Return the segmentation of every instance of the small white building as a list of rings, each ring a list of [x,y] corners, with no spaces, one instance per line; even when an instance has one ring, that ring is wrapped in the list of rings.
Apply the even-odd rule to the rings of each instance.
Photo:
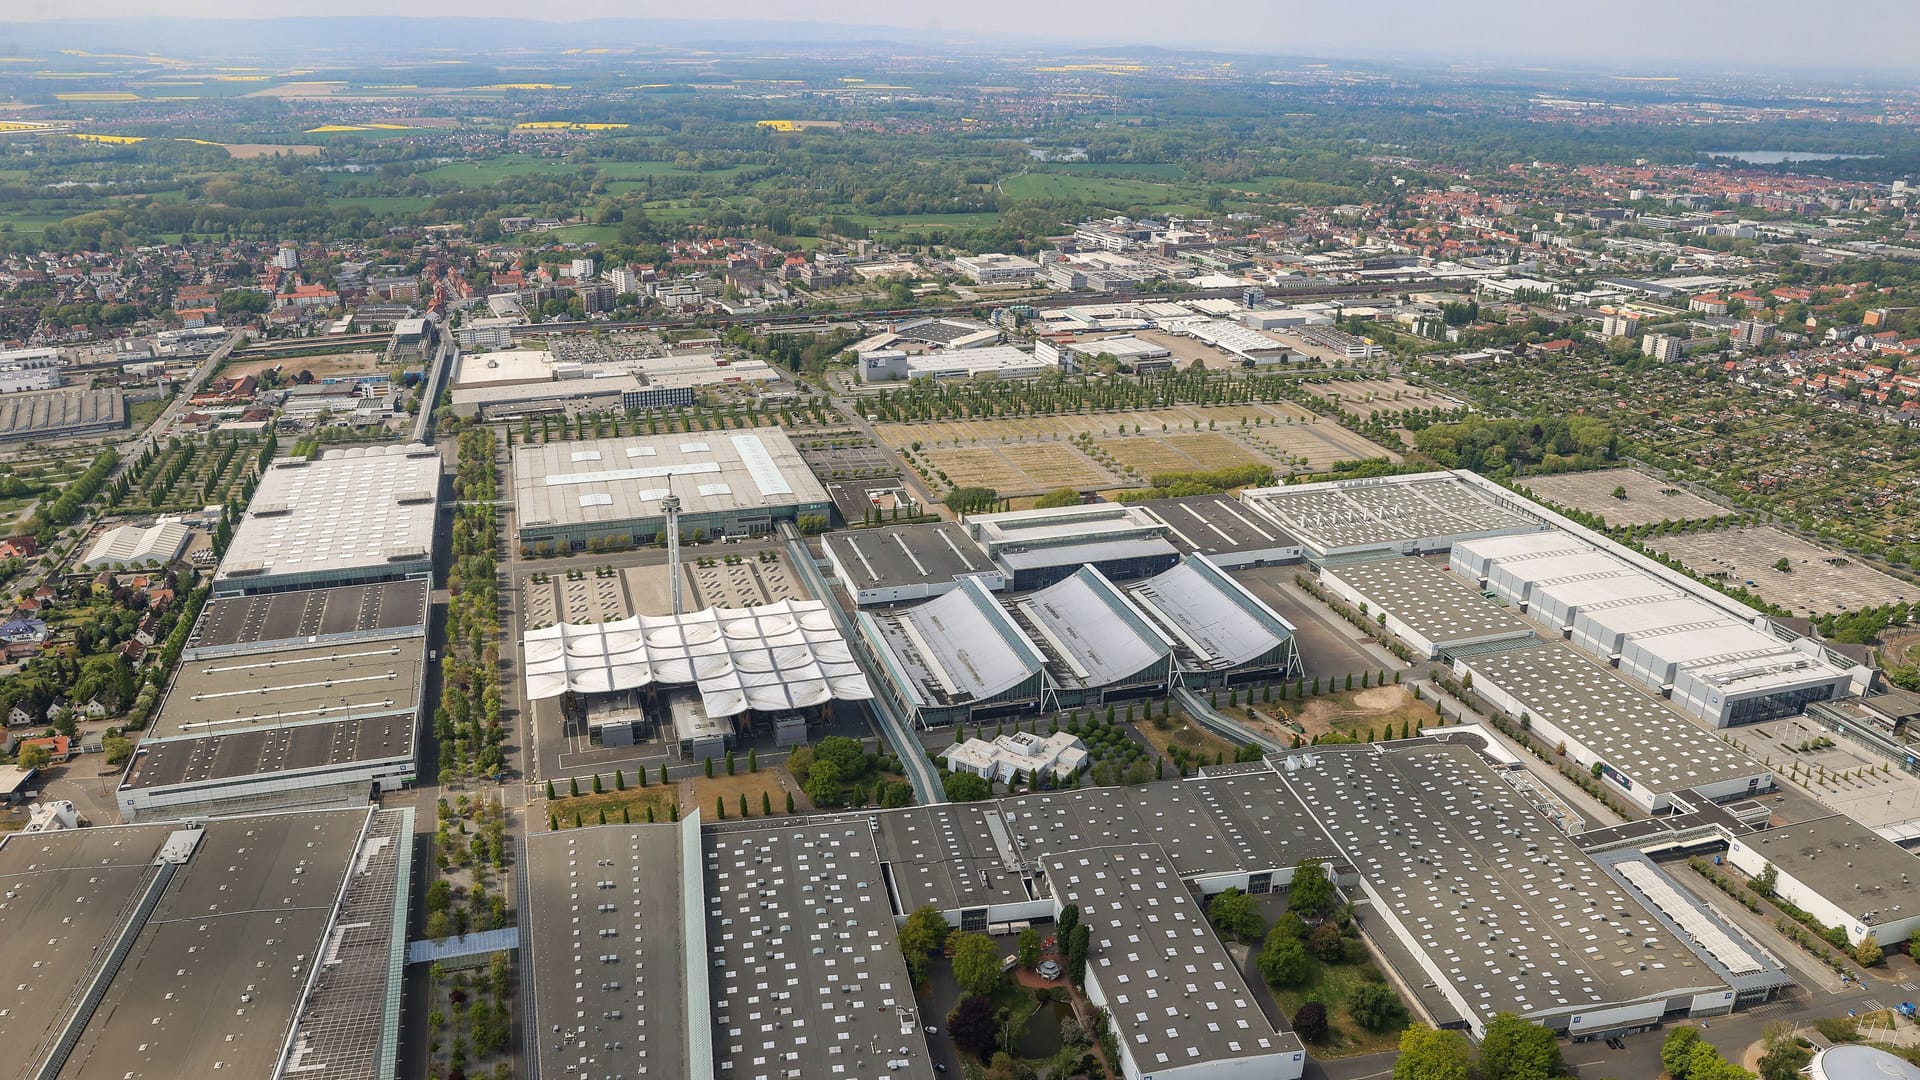
[[[1017,773],[1035,777],[1044,771],[1061,780],[1072,777],[1086,767],[1090,758],[1086,746],[1077,736],[1063,731],[1044,736],[1018,731],[1010,735],[1001,735],[990,741],[974,738],[950,747],[944,756],[949,771],[970,773],[994,781],[1011,782]]]
[[[990,253],[957,258],[953,262],[956,269],[978,285],[1030,285],[1040,270],[1039,263],[1009,254]]]

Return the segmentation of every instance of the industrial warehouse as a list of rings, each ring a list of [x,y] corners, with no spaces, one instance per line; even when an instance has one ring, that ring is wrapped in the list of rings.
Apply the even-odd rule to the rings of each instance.
[[[191,631],[182,661],[119,785],[116,802],[125,821],[251,810],[350,805],[412,781],[427,664],[428,581],[417,579],[328,589],[212,598]]]
[[[632,437],[516,446],[512,475],[517,533],[514,540],[524,549],[583,551],[593,544],[642,545],[654,542],[666,529],[666,500],[678,499],[681,534],[691,537],[730,537],[771,533],[777,524],[813,514],[827,520],[833,502],[783,430],[767,426],[748,430],[659,437]]]
[[[8,902],[0,907],[0,930],[14,944],[33,941],[36,947],[8,949],[5,975],[19,990],[0,1017],[21,1076],[108,1080],[129,1076],[215,1076],[380,1080],[395,1075],[400,1040],[401,982],[411,865],[412,810],[361,809],[245,816],[187,825],[131,825],[11,835],[0,846],[0,876],[6,880]]]
[[[411,444],[333,450],[316,459],[280,459],[265,471],[214,577],[214,593],[221,596],[321,588],[431,576],[442,459],[430,446]]]
[[[1202,686],[1292,677],[1300,673],[1292,626],[1206,559],[1194,556],[1149,579],[1121,586],[1091,565],[1036,591],[1002,599],[980,577],[962,576],[954,588],[923,604],[887,611],[860,611],[857,616],[865,646],[888,677],[879,688],[922,727],[1161,696],[1173,685]]]
[[[935,1073],[921,1029],[942,1019],[922,1014],[893,935],[910,911],[930,905],[954,927],[979,932],[1054,919],[1071,903],[1092,932],[1085,990],[1111,1014],[1126,1076],[1299,1078],[1307,1065],[1301,1040],[1262,1008],[1202,909],[1210,896],[1232,887],[1260,895],[1286,886],[1301,862],[1323,860],[1341,884],[1369,899],[1369,932],[1396,963],[1435,1023],[1478,1033],[1501,1010],[1581,1040],[1765,1002],[1792,982],[1773,958],[1708,909],[1682,900],[1663,871],[1633,852],[1589,856],[1506,783],[1468,735],[1439,735],[1374,746],[1307,748],[1179,781],[1028,794],[996,800],[748,823],[594,826],[535,838],[531,927],[536,955],[535,1001],[543,1064],[603,1072],[616,1045],[648,1047],[647,1065],[678,1075],[774,1075],[774,1071],[928,1079]],[[782,1030],[815,1027],[850,1037],[800,1044]],[[825,903],[836,915],[832,928],[808,926],[803,913]],[[1150,1004],[1183,984],[1185,1006],[1170,1014]],[[578,899],[591,879],[601,914],[588,916]],[[1187,974],[1167,983],[1166,949]]]

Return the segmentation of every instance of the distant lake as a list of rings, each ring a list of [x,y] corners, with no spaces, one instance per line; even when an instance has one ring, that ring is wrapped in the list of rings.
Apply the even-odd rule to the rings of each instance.
[[[1801,161],[1821,161],[1870,158],[1877,155],[1764,150],[1709,152],[1708,157],[1734,159],[1753,164],[1776,164]]]

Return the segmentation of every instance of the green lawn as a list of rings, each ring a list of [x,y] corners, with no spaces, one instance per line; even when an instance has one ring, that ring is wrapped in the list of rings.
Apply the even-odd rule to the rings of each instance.
[[[1002,182],[1001,189],[1010,198],[1036,200],[1075,199],[1112,206],[1137,204],[1156,207],[1184,204],[1196,196],[1191,188],[1139,179],[1083,176],[1059,173],[1048,170],[1011,177]]]
[[[527,154],[505,154],[479,160],[449,163],[419,175],[430,181],[451,181],[472,186],[487,186],[509,176],[528,174],[562,174],[575,172],[584,164]],[[631,187],[648,177],[667,175],[729,176],[740,171],[741,166],[698,172],[677,170],[668,161],[598,161],[590,163],[613,185],[624,182]]]
[[[1406,1024],[1404,1019],[1382,1032],[1370,1032],[1352,1018],[1344,1003],[1353,988],[1366,981],[1378,981],[1382,976],[1371,963],[1328,965],[1313,959],[1309,978],[1299,986],[1271,988],[1275,1000],[1290,1018],[1305,1001],[1321,1001],[1328,1009],[1329,1031],[1326,1039],[1308,1046],[1314,1057],[1323,1059],[1364,1055],[1395,1049]]]
[[[1182,166],[1176,163],[1148,163],[1126,162],[1118,163],[1066,162],[1046,164],[1045,171],[1096,176],[1106,176],[1144,178],[1156,180],[1181,180],[1185,174]]]
[[[564,242],[577,243],[594,242],[606,245],[618,243],[620,230],[618,225],[573,225],[552,229],[549,235]]]
[[[129,406],[130,428],[135,431],[143,431],[165,409],[170,399],[160,398],[136,403]]]

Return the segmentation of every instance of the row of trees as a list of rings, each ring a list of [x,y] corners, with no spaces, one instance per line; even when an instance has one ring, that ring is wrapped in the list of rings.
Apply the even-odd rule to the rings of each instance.
[[[1402,1036],[1392,1074],[1393,1080],[1548,1080],[1569,1075],[1554,1032],[1509,1013],[1498,1013],[1488,1022],[1477,1053],[1460,1032],[1413,1025]],[[1676,1076],[1676,1080],[1696,1080],[1694,1077]],[[1697,1080],[1715,1080],[1704,1073]]]
[[[440,770],[443,784],[459,778],[494,774],[503,764],[505,730],[500,693],[497,575],[497,519],[493,504],[498,485],[494,434],[487,428],[475,427],[459,431],[456,454],[455,491],[461,503],[455,513],[452,532],[453,567],[449,579],[446,656],[442,659],[443,689],[433,722],[441,753]]]

